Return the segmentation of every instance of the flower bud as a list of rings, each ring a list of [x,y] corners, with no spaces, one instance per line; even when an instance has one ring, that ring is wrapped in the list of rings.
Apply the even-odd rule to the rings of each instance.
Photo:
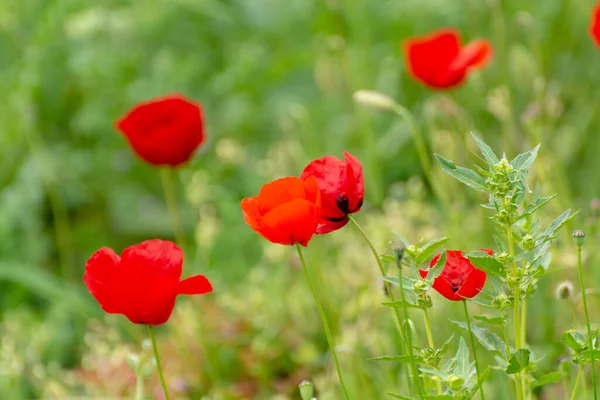
[[[390,97],[386,95],[376,91],[366,90],[357,90],[353,95],[353,99],[358,103],[368,106],[380,109],[389,110],[393,110],[396,106],[395,101]]]
[[[307,380],[303,380],[299,385],[299,389],[302,400],[311,400],[313,399],[314,391],[313,383]]]
[[[450,375],[448,378],[448,384],[452,390],[457,390],[461,389],[464,383],[464,379],[461,377],[454,375]]]
[[[557,299],[560,300],[564,300],[572,298],[573,294],[573,286],[571,282],[569,281],[563,281],[558,284],[556,288],[555,294]]]
[[[579,247],[580,247],[583,245],[585,236],[585,232],[582,230],[575,230],[574,232],[573,230],[572,236],[575,244]]]
[[[503,175],[507,175],[512,171],[512,167],[510,163],[506,158],[502,158],[498,163],[494,165],[494,170],[498,173]]]
[[[521,242],[520,245],[523,250],[528,251],[532,251],[535,246],[536,242],[534,238],[530,235],[528,234],[523,237]]]

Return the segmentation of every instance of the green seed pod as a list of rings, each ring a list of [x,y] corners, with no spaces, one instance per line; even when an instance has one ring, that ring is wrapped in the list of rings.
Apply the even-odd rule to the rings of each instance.
[[[448,379],[448,384],[452,390],[457,390],[461,389],[464,383],[464,379],[461,377],[453,375],[450,375]]]
[[[313,398],[314,392],[314,388],[313,383],[307,380],[303,380],[299,385],[299,389],[302,400],[312,400]]]
[[[585,237],[585,232],[582,230],[575,230],[574,232],[573,230],[572,236],[575,243],[578,247],[581,247],[583,245]]]
[[[521,248],[526,251],[530,251],[534,249],[535,247],[536,242],[535,240],[531,235],[527,234],[523,238],[520,244]]]

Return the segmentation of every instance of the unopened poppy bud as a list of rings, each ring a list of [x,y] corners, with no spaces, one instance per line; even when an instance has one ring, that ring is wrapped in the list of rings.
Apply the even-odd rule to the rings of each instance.
[[[393,110],[396,106],[395,101],[390,97],[382,93],[376,91],[366,90],[357,90],[353,95],[353,99],[358,103],[363,105],[380,109],[389,110]]]
[[[307,380],[303,380],[299,385],[299,389],[302,400],[311,400],[313,399],[314,391],[313,383]]]
[[[557,285],[555,295],[556,293],[556,298],[560,300],[564,300],[572,298],[573,294],[573,286],[571,282],[569,281],[563,281]]]
[[[448,384],[452,390],[460,390],[464,383],[464,379],[461,377],[454,375],[450,375],[448,378]]]
[[[404,244],[399,242],[392,242],[391,244],[391,248],[393,253],[396,258],[397,265],[399,268],[404,257],[405,249],[405,248]]]
[[[583,245],[585,237],[585,232],[582,230],[575,230],[572,234],[573,239],[575,243],[578,247],[581,247]]]
[[[139,371],[140,367],[140,358],[138,354],[133,353],[129,353],[126,357],[126,361],[131,370],[136,373]]]

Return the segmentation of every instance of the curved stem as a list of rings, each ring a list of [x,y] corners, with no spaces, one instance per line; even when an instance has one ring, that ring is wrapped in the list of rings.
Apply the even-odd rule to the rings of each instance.
[[[143,400],[144,398],[144,378],[141,372],[139,371],[137,372],[136,381],[136,390],[135,399],[138,400]]]
[[[350,400],[341,371],[337,355],[325,313],[316,293],[314,286],[310,277],[300,245],[296,243],[296,247],[307,281],[308,285],[315,301],[318,310],[323,324],[327,339],[334,361],[336,369],[346,400]]]
[[[427,309],[423,308],[424,323],[429,346],[431,349],[435,349],[432,332],[430,323]],[[440,381],[436,379],[435,381],[438,394],[442,395],[442,386]]]
[[[476,350],[476,346],[474,336],[471,327],[467,304],[466,300],[462,300],[465,316],[466,321],[470,337],[470,340],[472,348],[475,364],[478,384],[480,389],[480,395],[482,400],[484,400],[484,394],[483,383],[481,379],[479,364]]]
[[[581,247],[582,246],[578,246],[577,253],[577,258],[578,274],[583,304],[589,343],[591,351],[591,361],[592,383],[593,388],[594,400],[597,400],[597,394],[595,366],[594,350],[591,326],[590,321],[587,303],[584,281],[582,264]]]
[[[172,220],[173,228],[176,241],[178,245],[183,248],[185,244],[184,242],[185,236],[183,232],[177,200],[174,186],[172,178],[172,171],[167,167],[162,167],[159,171],[169,214]]]
[[[159,355],[153,326],[147,325],[148,330],[151,340],[153,347],[156,363],[157,368],[159,375],[163,391],[166,400],[170,400],[166,384],[164,377],[162,368]]]
[[[385,269],[379,253],[366,233],[351,214],[347,216],[362,236],[369,247],[375,259],[380,271],[382,277],[386,277]],[[409,345],[409,343],[403,327],[402,317],[400,315],[398,308],[393,307],[394,312],[396,317],[397,327],[403,342],[408,348],[407,353],[410,359],[411,366],[413,370],[414,379],[418,379],[418,373],[414,359],[412,349],[412,345]],[[384,285],[389,295],[392,302],[395,301],[395,296],[389,282],[384,280]],[[399,283],[399,289],[403,296],[402,280],[400,276]],[[416,387],[420,387],[420,384],[414,383]],[[418,393],[422,393],[419,389]],[[407,381],[410,382],[410,377]]]
[[[578,372],[571,397],[571,400],[574,400],[575,398],[575,397],[580,380],[581,382],[583,368],[584,367],[580,366]]]

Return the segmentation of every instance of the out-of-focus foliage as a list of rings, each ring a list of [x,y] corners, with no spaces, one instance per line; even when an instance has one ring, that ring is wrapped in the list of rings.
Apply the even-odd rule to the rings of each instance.
[[[428,140],[430,153],[436,151],[465,166],[477,159],[462,149],[476,147],[467,132],[475,130],[498,150],[513,155],[542,142],[534,173],[545,193],[559,193],[547,214],[568,208],[584,209],[574,223],[589,229],[598,225],[587,206],[600,187],[598,125],[600,53],[586,33],[592,5],[584,0],[517,1],[267,0],[238,1],[198,0],[6,0],[0,3],[0,196],[0,390],[1,398],[132,395],[136,381],[125,360],[129,352],[140,352],[145,331],[117,317],[104,317],[81,283],[86,258],[104,245],[119,250],[150,237],[174,238],[157,171],[135,159],[112,125],[134,102],[171,92],[182,92],[204,104],[209,142],[187,167],[178,171],[176,184],[188,240],[184,274],[205,273],[215,283],[215,294],[201,299],[183,299],[161,335],[167,373],[175,391],[196,398],[297,398],[295,387],[304,378],[314,379],[321,399],[337,399],[335,377],[322,328],[292,250],[266,243],[245,225],[238,205],[242,197],[252,195],[268,180],[285,175],[297,175],[311,159],[350,150],[364,163],[367,203],[358,218],[383,250],[395,230],[414,240],[451,235],[450,247],[470,250],[492,245],[480,239],[492,229],[476,206],[480,199],[434,169],[454,209],[442,214],[431,188],[424,184],[408,126],[389,113],[366,110],[351,100],[357,89],[380,90],[413,111]],[[390,311],[379,305],[384,298],[373,259],[350,225],[342,231],[312,240],[307,254],[340,347],[341,360],[356,398],[380,399],[399,382],[397,366],[367,362],[366,358],[399,351]],[[401,40],[444,26],[457,26],[466,40],[484,36],[493,42],[496,56],[490,66],[454,93],[431,92],[409,79],[403,63]],[[529,307],[536,310],[536,324],[530,327],[531,343],[545,343],[538,350],[550,368],[562,352],[555,334],[571,324],[571,309],[559,303],[548,306],[555,282],[574,273],[568,270],[545,279]],[[432,317],[439,340],[455,330],[445,316],[461,311],[437,298]],[[552,257],[559,267],[573,266],[571,247]],[[148,381],[148,395],[160,393],[154,377]],[[505,381],[492,379],[492,385],[503,389]]]

